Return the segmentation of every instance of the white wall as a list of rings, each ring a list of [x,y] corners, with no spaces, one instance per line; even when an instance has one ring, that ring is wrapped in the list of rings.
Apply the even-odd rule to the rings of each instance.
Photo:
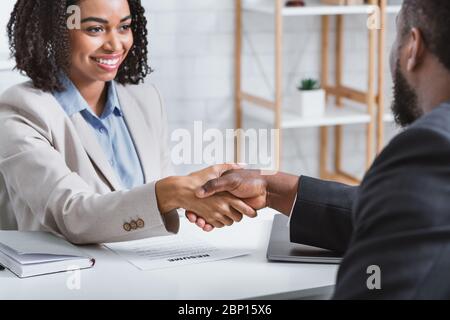
[[[182,128],[192,129],[194,120],[202,120],[207,127],[225,129],[234,127],[233,93],[234,77],[233,69],[234,49],[234,0],[143,0],[149,20],[150,60],[155,72],[149,79],[161,89],[165,98],[171,129]],[[269,96],[273,86],[273,21],[267,15],[245,14],[246,38],[244,48],[244,88],[256,92]],[[300,78],[306,76],[318,77],[320,69],[319,59],[320,55],[320,21],[317,17],[286,20],[285,45],[285,88],[288,93],[292,91]],[[317,129],[304,129],[285,131],[283,163],[284,170],[299,174],[317,175],[318,153]],[[345,83],[363,87],[367,82],[364,76],[367,62],[365,18],[348,18],[346,24],[346,58]],[[364,171],[364,130],[357,125],[346,129],[345,158],[345,166],[351,171],[361,175]],[[13,0],[0,1],[1,23],[5,25],[7,18],[4,13],[9,11]],[[10,75],[2,74],[0,78],[0,90],[12,83]],[[178,173],[186,173],[200,166],[177,167]],[[0,45],[0,52],[7,50],[4,39]],[[391,28],[388,39],[392,39],[393,33]],[[257,122],[247,124],[257,126]]]
[[[9,72],[2,70],[5,66],[9,58],[9,51],[7,37],[6,26],[9,19],[10,12],[12,11],[15,1],[13,0],[2,0],[0,3],[0,92],[12,85],[23,80],[26,79],[15,72]]]

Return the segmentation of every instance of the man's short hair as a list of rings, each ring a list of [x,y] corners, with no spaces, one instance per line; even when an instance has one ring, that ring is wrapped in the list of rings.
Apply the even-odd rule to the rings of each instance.
[[[427,47],[450,72],[450,25],[449,21],[450,17],[450,0],[404,0],[403,7],[404,26],[403,35],[407,34],[414,27],[418,28],[421,32],[424,38]]]

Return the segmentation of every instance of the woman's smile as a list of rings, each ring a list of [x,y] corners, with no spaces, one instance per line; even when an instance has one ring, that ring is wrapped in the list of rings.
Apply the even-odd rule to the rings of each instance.
[[[117,71],[121,64],[123,60],[123,54],[112,54],[108,55],[104,54],[105,55],[99,55],[91,57],[91,59],[95,62],[98,67],[104,70],[109,72],[113,72]]]

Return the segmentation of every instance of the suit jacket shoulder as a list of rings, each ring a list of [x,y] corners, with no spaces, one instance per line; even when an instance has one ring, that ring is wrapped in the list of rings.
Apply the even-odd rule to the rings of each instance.
[[[440,106],[431,112],[421,118],[413,124],[410,128],[411,129],[419,128],[428,129],[435,131],[436,133],[444,135],[450,139],[450,103],[445,103]]]
[[[450,267],[450,220],[448,209],[450,174],[450,105],[444,104],[419,120],[413,125],[393,139],[377,159],[361,184],[354,210],[354,225],[353,236],[339,272],[335,298],[388,298],[407,299],[420,297],[431,298],[449,298],[450,288],[440,284],[447,274],[442,272]],[[367,270],[371,266],[377,266],[381,270],[382,290],[369,290],[367,282],[370,275]]]
[[[40,131],[38,132],[49,140],[51,140],[51,129],[52,123],[61,122],[61,118],[65,118],[65,114],[61,108],[58,108],[58,105],[52,94],[35,88],[30,80],[28,81],[11,87],[0,95],[0,114],[9,114],[13,113],[18,114],[29,120],[34,127]],[[49,101],[53,101],[56,103],[49,103]]]

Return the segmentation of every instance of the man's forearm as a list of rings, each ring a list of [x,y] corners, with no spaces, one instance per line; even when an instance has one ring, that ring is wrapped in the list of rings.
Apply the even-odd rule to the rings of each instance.
[[[295,200],[297,195],[299,182],[300,177],[283,173],[278,173],[274,175],[268,175],[264,177],[267,182],[267,203],[268,207],[276,210],[288,216],[290,215]]]
[[[352,207],[357,195],[357,188],[334,182],[326,181],[303,176],[300,181],[299,186],[300,193],[299,193],[290,223],[290,238],[292,242],[299,243],[331,250],[338,252],[345,252],[353,232],[352,213]]]

